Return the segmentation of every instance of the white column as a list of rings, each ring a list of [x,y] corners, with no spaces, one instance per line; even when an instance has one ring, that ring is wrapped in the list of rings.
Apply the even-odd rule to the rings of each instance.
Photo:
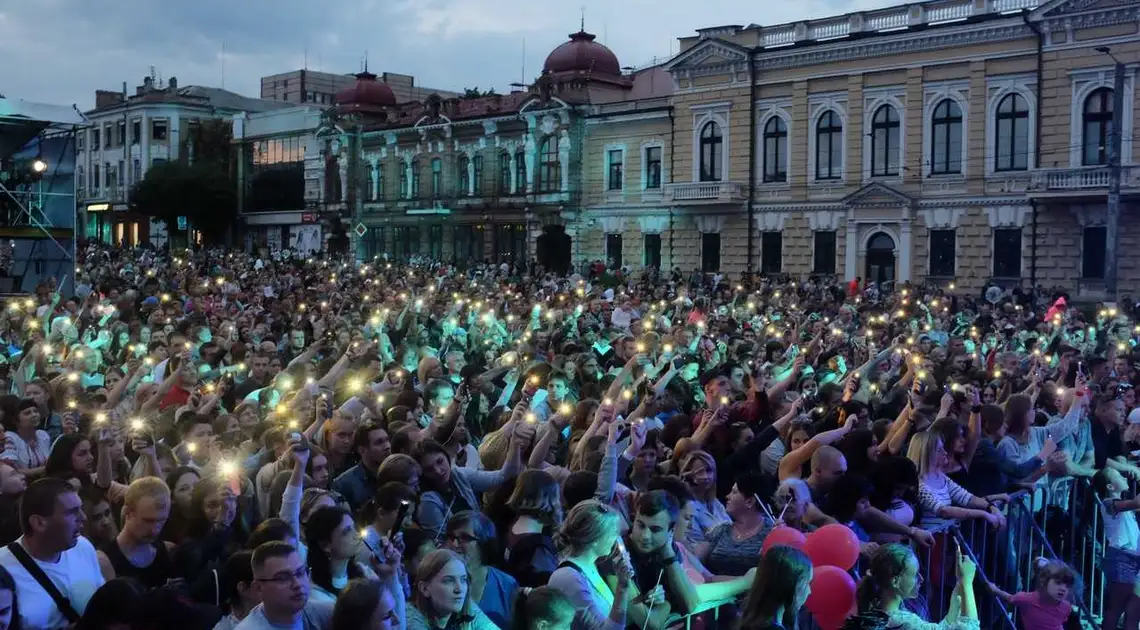
[[[845,241],[845,280],[852,280],[860,275],[857,270],[858,240],[858,234],[857,225],[854,220],[848,218]]]
[[[467,167],[466,165],[467,173],[467,196],[474,196],[475,192],[474,187],[474,159],[472,156],[468,156]]]
[[[167,141],[169,154],[168,160],[175,161],[180,157],[181,131],[181,119],[179,115],[172,113],[168,119],[168,128]]]
[[[340,194],[340,198],[334,201],[342,202],[347,200],[348,180],[348,167],[346,160],[342,159],[338,161],[339,173],[341,185]]]
[[[412,195],[412,183],[413,174],[411,161],[407,161],[404,165],[406,177],[405,178],[405,185],[403,193],[403,199],[410,199]]]
[[[899,264],[898,281],[901,282],[909,281],[911,277],[912,237],[912,228],[910,220],[904,220],[900,227],[900,242]]]
[[[517,180],[517,160],[515,151],[509,154],[510,174],[510,192],[518,194],[519,189],[519,183]]]
[[[562,129],[559,150],[559,156],[561,179],[560,190],[565,193],[570,191],[570,187],[569,183],[570,179],[570,153],[571,149],[569,135],[567,130]]]
[[[519,191],[520,193],[525,194],[529,193],[533,191],[537,175],[535,168],[536,160],[536,141],[533,133],[528,133],[527,136],[524,158],[526,166],[526,180]]]
[[[140,124],[140,136],[139,140],[140,144],[141,160],[141,176],[145,177],[146,173],[149,169],[151,164],[150,151],[150,122],[148,114],[144,109]]]
[[[370,172],[371,186],[370,201],[376,201],[378,197],[378,190],[379,176],[378,165],[376,161],[372,160],[370,163]]]

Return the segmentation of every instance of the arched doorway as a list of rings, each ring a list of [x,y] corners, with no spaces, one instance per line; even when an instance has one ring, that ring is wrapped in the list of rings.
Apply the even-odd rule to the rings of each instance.
[[[896,277],[895,268],[896,261],[895,254],[896,245],[894,239],[888,234],[884,232],[877,232],[871,236],[867,243],[865,266],[865,282],[877,282],[881,287],[888,283],[893,283]]]
[[[536,256],[538,263],[548,270],[561,274],[566,274],[569,270],[571,262],[571,237],[566,233],[564,225],[544,225],[543,232],[537,239]]]

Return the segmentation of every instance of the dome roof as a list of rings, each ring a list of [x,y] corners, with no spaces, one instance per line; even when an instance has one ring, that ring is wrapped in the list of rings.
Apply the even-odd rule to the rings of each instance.
[[[383,82],[377,80],[377,75],[365,71],[355,75],[357,79],[353,85],[337,92],[335,96],[336,107],[342,111],[379,112],[383,108],[397,105],[396,98],[391,88]]]
[[[570,41],[563,43],[551,52],[546,59],[543,71],[556,73],[585,71],[611,75],[621,75],[621,67],[615,54],[607,47],[595,41],[596,36],[582,30],[570,35]]]

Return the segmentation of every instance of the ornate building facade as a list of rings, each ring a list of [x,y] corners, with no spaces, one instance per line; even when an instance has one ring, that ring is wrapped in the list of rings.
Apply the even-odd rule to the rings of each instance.
[[[682,41],[682,51],[665,66],[675,83],[667,106],[650,98],[633,104],[596,106],[587,129],[584,256],[635,266],[654,263],[689,270],[871,278],[880,281],[954,281],[973,289],[989,281],[1058,283],[1094,298],[1102,291],[1105,268],[1105,207],[1109,181],[1108,146],[1111,137],[1114,63],[1108,52],[1124,63],[1122,202],[1119,269],[1121,294],[1140,289],[1140,264],[1128,254],[1140,244],[1140,169],[1131,150],[1137,121],[1133,89],[1140,55],[1140,2],[1133,0],[938,0],[785,25],[710,28]]]
[[[1140,262],[1127,254],[1140,245],[1140,168],[1132,151],[1137,119],[1134,95],[1140,48],[1140,0],[936,0],[791,24],[711,27],[681,41],[681,52],[666,64],[624,74],[615,54],[581,31],[549,55],[542,75],[528,91],[471,100],[441,99],[398,105],[369,74],[336,98],[339,118],[328,130],[321,156],[309,155],[307,195],[363,227],[359,254],[422,255],[451,260],[547,258],[576,264],[597,260],[636,268],[646,265],[712,272],[835,276],[886,281],[945,282],[976,289],[987,282],[1063,284],[1092,299],[1103,290],[1115,57],[1124,67],[1119,278],[1122,295],[1140,288]]]

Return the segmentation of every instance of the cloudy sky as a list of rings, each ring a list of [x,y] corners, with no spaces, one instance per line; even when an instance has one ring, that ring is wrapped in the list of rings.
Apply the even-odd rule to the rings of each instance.
[[[583,7],[587,28],[616,53],[623,65],[643,66],[676,51],[676,37],[691,35],[695,28],[727,24],[773,24],[897,4],[897,0],[329,0],[109,0],[39,0],[0,2],[0,93],[25,100],[93,107],[95,89],[120,89],[124,80],[132,92],[152,66],[161,77],[177,76],[180,84],[222,86],[249,95],[259,95],[259,77],[303,67],[307,55],[308,68],[337,72],[357,72],[367,50],[370,70],[413,74],[420,85],[452,90],[476,86],[504,91],[525,72],[528,82],[536,76],[547,53],[577,29]]]

